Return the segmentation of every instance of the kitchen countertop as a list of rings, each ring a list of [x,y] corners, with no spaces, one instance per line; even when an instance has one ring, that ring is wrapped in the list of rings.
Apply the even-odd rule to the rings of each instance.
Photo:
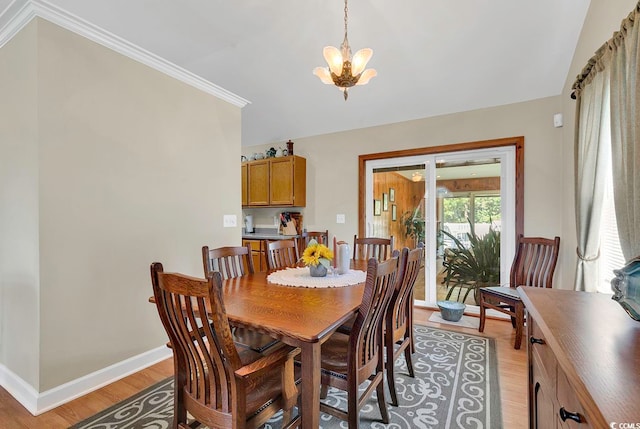
[[[243,228],[242,235],[242,239],[265,240],[280,240],[294,238],[299,238],[301,235],[287,235],[279,234],[277,228],[256,228],[253,233],[246,233]]]
[[[263,233],[258,232],[254,233],[242,233],[242,239],[266,240],[280,240],[294,238],[299,238],[299,235],[284,235],[275,233]]]

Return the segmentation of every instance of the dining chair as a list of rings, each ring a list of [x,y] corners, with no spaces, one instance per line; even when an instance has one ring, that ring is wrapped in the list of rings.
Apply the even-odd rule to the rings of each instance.
[[[369,259],[362,301],[349,334],[334,332],[321,347],[321,373],[320,378],[322,387],[321,398],[326,398],[328,387],[330,386],[347,392],[347,410],[340,409],[324,402],[320,404],[321,411],[347,421],[350,429],[359,427],[359,411],[375,389],[382,420],[386,425],[389,421],[384,392],[384,346],[382,336],[384,317],[394,290],[398,266],[398,257],[393,257],[383,262],[379,262],[374,258]],[[367,380],[371,381],[360,395],[359,386]]]
[[[211,249],[207,246],[202,246],[203,268],[204,266],[205,278],[211,271],[216,271],[220,272],[223,279],[235,278],[254,273],[254,267],[251,248],[249,244],[246,246],[230,246]]]
[[[328,247],[329,245],[329,239],[328,230],[323,231],[303,231],[300,236],[298,242],[298,248],[302,253],[312,239],[316,240],[319,244],[323,244]]]
[[[354,234],[353,259],[356,260],[367,260],[372,257],[377,259],[379,261],[383,261],[390,257],[394,246],[394,237],[386,238],[365,237],[359,238]]]
[[[162,264],[156,262],[151,265],[151,276],[156,306],[163,325],[172,345],[175,375],[173,428],[196,428],[196,422],[187,422],[187,413],[198,422],[212,428],[256,428],[262,425],[280,410],[284,410],[283,422],[287,428],[295,427],[299,422],[299,416],[291,419],[292,409],[296,402],[298,393],[295,383],[293,358],[299,353],[299,349],[281,343],[264,354],[257,353],[247,349],[238,349],[232,340],[230,329],[224,306],[220,272],[214,272],[206,279],[200,279],[176,273],[165,273]],[[201,320],[210,320],[211,323],[197,323]]]
[[[414,377],[412,358],[412,343],[413,321],[411,314],[413,303],[412,299],[414,286],[420,270],[423,259],[423,248],[419,247],[411,250],[405,247],[402,251],[394,250],[392,255],[399,258],[399,266],[394,289],[385,318],[384,340],[386,355],[386,371],[392,405],[398,406],[398,401],[395,383],[394,363],[403,352],[410,377]]]
[[[205,278],[208,278],[211,273],[215,271],[220,272],[222,279],[230,279],[244,276],[248,274],[254,274],[254,269],[251,246],[230,246],[211,249],[207,246],[202,246],[202,251],[203,265]],[[235,342],[250,348],[255,351],[261,352],[277,343],[276,339],[270,336],[251,329],[240,326],[232,326],[232,332]]]
[[[548,288],[552,287],[554,273],[559,252],[560,238],[556,236],[553,240],[539,237],[525,237],[520,233],[517,242],[516,254],[512,264],[510,274],[509,286],[483,287],[479,289],[480,317],[479,332],[483,332],[485,323],[487,309],[492,309],[509,315],[513,326],[516,330],[514,349],[520,349],[524,325],[524,305],[516,288],[520,286],[530,286]]]
[[[274,270],[289,267],[295,267],[300,259],[295,238],[287,239],[271,241],[267,241],[267,265],[269,270]]]

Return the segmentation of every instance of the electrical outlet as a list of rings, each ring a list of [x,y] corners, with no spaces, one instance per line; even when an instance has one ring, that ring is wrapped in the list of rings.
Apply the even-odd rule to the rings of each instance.
[[[236,227],[237,225],[237,216],[235,215],[224,215],[223,218],[223,227],[227,228],[228,227]]]
[[[346,222],[345,214],[337,214],[336,217],[336,223],[343,224]]]

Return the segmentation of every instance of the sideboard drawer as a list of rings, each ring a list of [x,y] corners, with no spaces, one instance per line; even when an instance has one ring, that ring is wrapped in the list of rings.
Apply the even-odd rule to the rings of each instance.
[[[557,387],[558,415],[560,419],[561,428],[590,428],[587,418],[574,390],[562,369],[557,367]]]
[[[556,375],[557,361],[553,352],[550,348],[544,335],[534,319],[530,318],[527,322],[529,325],[528,337],[530,352],[533,358],[535,356],[540,364],[540,375],[549,387],[552,387],[555,392],[556,380]]]

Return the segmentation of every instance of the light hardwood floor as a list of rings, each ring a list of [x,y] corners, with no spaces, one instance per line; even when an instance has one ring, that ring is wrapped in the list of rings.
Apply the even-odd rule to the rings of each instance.
[[[66,428],[104,409],[173,374],[173,360],[169,359],[102,388],[50,411],[34,417],[4,390],[0,387],[0,429],[21,429]],[[493,320],[486,320],[485,335],[496,339],[504,429],[526,428],[528,420],[527,397],[527,378],[526,345],[520,350],[513,350],[514,332],[509,322]],[[414,315],[415,323],[473,334],[479,334],[476,329],[462,328],[448,324],[433,323],[428,320],[433,311],[425,309],[416,309]]]

